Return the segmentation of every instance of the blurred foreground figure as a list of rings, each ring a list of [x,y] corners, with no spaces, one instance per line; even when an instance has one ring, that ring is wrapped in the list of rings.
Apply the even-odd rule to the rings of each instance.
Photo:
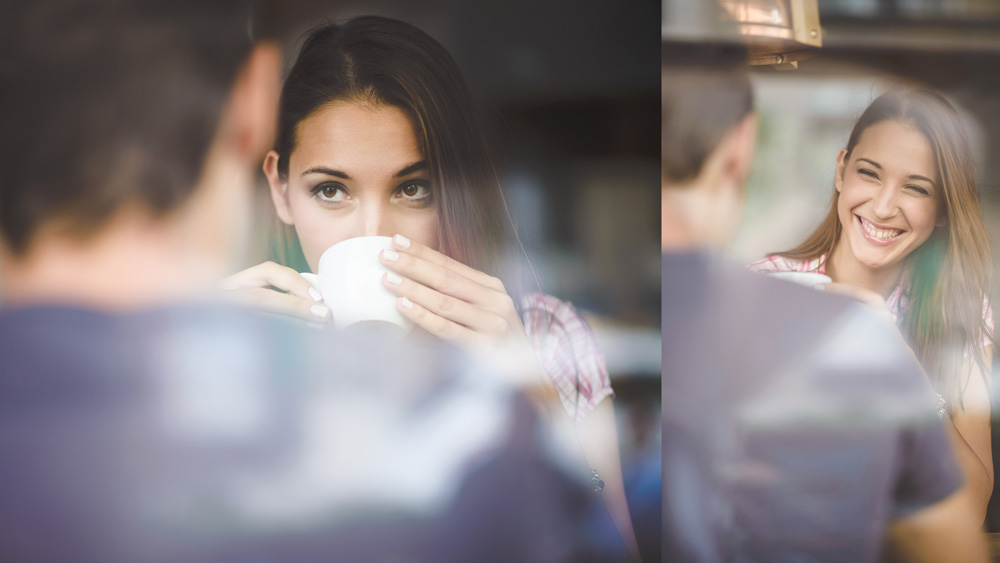
[[[730,45],[663,44],[662,102],[663,464],[665,561],[875,561],[890,555],[921,561],[984,561],[986,552],[968,498],[957,492],[963,483],[925,375],[888,320],[861,304],[787,281],[767,279],[726,261],[717,254],[735,230],[742,208],[744,184],[751,163],[757,127],[743,49]]]
[[[272,42],[254,42],[248,1],[91,1],[20,4],[0,24],[0,221],[4,304],[0,324],[0,561],[584,561],[578,524],[592,495],[562,471],[531,406],[500,377],[448,347],[423,347],[322,330],[212,302],[208,292],[225,270],[251,195],[255,168],[272,142],[281,52]]]
[[[55,306],[17,309],[0,314],[0,356],[4,361],[0,400],[0,558],[12,561],[407,561],[422,562],[511,561],[582,561],[580,526],[590,495],[561,472],[547,453],[531,405],[496,382],[499,378],[448,350],[399,347],[390,360],[382,344],[350,334],[300,330],[253,314],[212,306],[164,308],[131,315],[113,315]]]

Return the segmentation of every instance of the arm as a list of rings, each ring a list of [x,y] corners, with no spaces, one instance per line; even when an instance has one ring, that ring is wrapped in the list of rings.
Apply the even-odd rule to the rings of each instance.
[[[963,471],[965,482],[963,489],[967,491],[980,527],[985,519],[986,511],[993,489],[993,470],[990,429],[991,425],[991,408],[988,389],[984,381],[982,370],[970,356],[963,360],[960,373],[971,375],[962,395],[963,408],[956,404],[951,406],[950,418],[945,416],[945,423],[958,461]],[[883,299],[876,293],[842,283],[832,283],[825,286],[827,290],[851,296],[874,307],[887,319],[892,321]],[[983,351],[983,362],[988,371],[992,361],[992,347],[985,347]],[[986,380],[991,374],[986,372]]]
[[[984,537],[978,530],[982,520],[973,508],[973,503],[965,487],[943,500],[895,522],[890,526],[888,542],[890,550],[903,561],[935,563],[944,562],[986,562],[987,558]]]
[[[396,307],[407,318],[439,338],[467,346],[493,348],[504,343],[516,343],[513,349],[532,350],[518,310],[500,280],[457,261],[429,247],[397,235],[392,239],[396,254],[389,257],[383,252],[381,262],[399,276],[394,281],[384,276],[383,285],[400,298]],[[638,561],[638,552],[624,491],[613,406],[611,400],[603,400],[575,430],[589,465],[598,472],[605,483],[604,498],[609,511],[633,558]],[[542,368],[525,370],[536,375],[528,380],[534,383],[536,405],[554,421],[569,421],[550,376]]]
[[[980,369],[972,359],[967,357],[963,362],[962,374],[971,373],[967,387],[962,395],[964,409],[953,404],[950,420],[946,419],[956,456],[963,470],[966,482],[962,490],[966,491],[977,518],[977,526],[981,526],[985,518],[986,510],[992,493],[994,476],[992,458],[990,425],[991,419],[989,392]],[[984,365],[989,369],[992,359],[992,348],[988,347],[983,350]],[[992,375],[986,372],[987,379]]]
[[[601,401],[595,408],[577,427],[577,433],[585,456],[590,466],[598,472],[605,485],[602,495],[605,504],[634,561],[640,561],[637,543],[625,494],[620,458],[617,430],[612,399],[608,397]]]

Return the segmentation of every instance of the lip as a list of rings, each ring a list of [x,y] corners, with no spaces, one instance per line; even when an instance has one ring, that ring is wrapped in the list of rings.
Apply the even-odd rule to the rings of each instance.
[[[857,229],[864,239],[870,243],[877,246],[883,247],[891,245],[898,241],[907,231],[903,230],[900,234],[893,238],[888,240],[875,237],[869,234],[864,228],[862,224],[862,218],[855,214],[855,224]],[[870,223],[877,228],[882,227],[874,223]]]

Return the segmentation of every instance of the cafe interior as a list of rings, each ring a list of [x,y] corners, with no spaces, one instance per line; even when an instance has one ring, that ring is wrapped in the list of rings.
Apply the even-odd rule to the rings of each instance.
[[[939,1],[921,0],[721,0],[722,10],[735,22],[740,41],[748,45],[751,77],[760,124],[756,155],[747,185],[745,216],[726,253],[740,262],[750,263],[770,253],[792,248],[816,228],[829,206],[837,156],[860,113],[882,92],[897,86],[928,87],[942,92],[957,108],[970,138],[976,163],[984,218],[989,233],[996,279],[1000,222],[1000,162],[995,156],[1000,146],[1000,4],[992,0]],[[715,43],[731,40],[733,28],[719,28],[711,17],[697,13],[694,3],[664,1],[662,33],[665,47],[678,42]],[[1000,561],[1000,504],[995,489],[984,523],[992,558]],[[997,464],[999,426],[996,421],[996,383],[992,388],[993,413],[992,436],[994,468]],[[994,303],[1000,294],[995,282],[991,298]]]

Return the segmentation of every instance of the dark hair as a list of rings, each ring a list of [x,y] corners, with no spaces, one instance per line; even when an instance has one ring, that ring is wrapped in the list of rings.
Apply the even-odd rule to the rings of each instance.
[[[948,218],[948,227],[938,229],[908,257],[911,275],[904,282],[911,306],[902,320],[902,331],[939,392],[952,404],[961,404],[962,392],[969,380],[960,373],[963,355],[968,352],[986,375],[990,370],[984,364],[981,341],[985,339],[995,344],[993,335],[983,319],[984,299],[991,294],[992,263],[988,237],[981,210],[971,147],[958,113],[950,103],[937,92],[920,88],[892,90],[878,97],[862,114],[852,129],[846,148],[845,163],[868,127],[887,121],[897,121],[924,135],[933,151],[944,212]],[[813,259],[830,255],[840,240],[842,229],[838,214],[839,193],[834,189],[829,212],[817,229],[796,248],[776,254],[796,259]]]
[[[247,0],[196,1],[192,0],[61,0],[54,2],[15,2],[16,7],[6,7],[4,17],[16,22],[6,34],[0,64],[0,228],[5,243],[15,255],[24,253],[42,224],[52,224],[71,235],[86,236],[95,232],[121,205],[134,202],[162,215],[185,201],[194,188],[232,82],[252,43],[248,33],[251,2]]]
[[[409,115],[427,164],[439,211],[442,252],[461,262],[510,282],[506,252],[510,250],[513,232],[491,156],[477,118],[477,113],[458,66],[444,48],[426,33],[407,23],[383,17],[363,16],[340,23],[325,24],[309,33],[287,77],[282,90],[276,148],[279,174],[287,177],[289,156],[298,142],[296,135],[299,123],[330,102],[346,100],[397,107]],[[286,237],[294,238],[294,230],[286,229]],[[286,255],[278,259],[287,263],[294,259]]]
[[[661,102],[661,172],[663,181],[681,184],[698,176],[706,160],[727,132],[752,110],[753,94],[746,67],[746,48],[740,45],[732,44],[709,45],[676,43],[664,44],[662,49]]]

